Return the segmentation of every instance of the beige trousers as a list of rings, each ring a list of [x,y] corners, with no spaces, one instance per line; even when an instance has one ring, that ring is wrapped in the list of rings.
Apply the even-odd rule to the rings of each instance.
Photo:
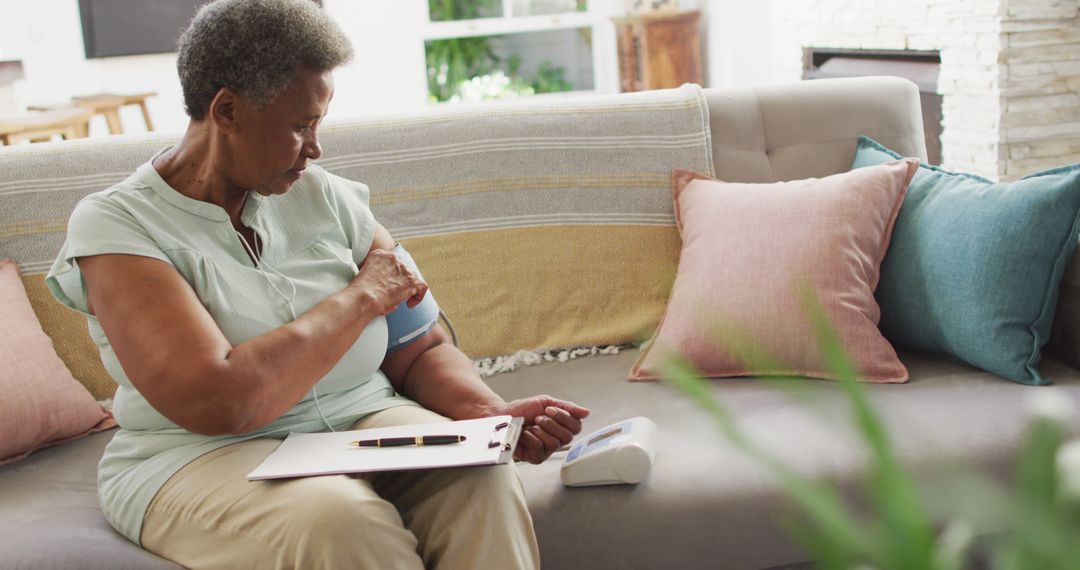
[[[141,540],[146,549],[189,568],[410,569],[539,568],[539,553],[520,478],[513,464],[466,468],[311,477],[285,480],[248,482],[246,477],[280,442],[262,439],[231,445],[200,457],[176,473],[156,495],[144,517]],[[417,405],[402,405],[372,414],[353,425],[353,429],[433,422],[446,419]]]

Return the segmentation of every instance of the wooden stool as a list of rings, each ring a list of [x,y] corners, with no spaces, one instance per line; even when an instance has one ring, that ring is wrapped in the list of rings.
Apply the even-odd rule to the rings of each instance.
[[[85,138],[88,133],[88,123],[93,114],[92,110],[82,107],[66,107],[30,113],[31,114],[0,117],[0,143],[11,145],[24,140],[34,142],[50,140],[52,136],[59,135],[66,139]]]

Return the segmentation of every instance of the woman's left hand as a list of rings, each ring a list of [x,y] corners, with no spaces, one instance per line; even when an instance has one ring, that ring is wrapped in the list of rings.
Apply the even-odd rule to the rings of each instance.
[[[580,420],[589,415],[589,410],[571,402],[544,395],[540,395],[511,401],[501,407],[491,415],[507,415],[524,417],[523,429],[513,458],[536,464],[541,463],[562,446],[572,441],[574,435],[580,433],[582,425]]]

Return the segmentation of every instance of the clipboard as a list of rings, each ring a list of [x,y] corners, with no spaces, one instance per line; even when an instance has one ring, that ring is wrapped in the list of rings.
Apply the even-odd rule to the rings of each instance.
[[[505,415],[476,419],[336,432],[308,433],[291,433],[263,462],[247,475],[248,481],[339,474],[502,464],[510,461],[520,435],[523,418]],[[466,436],[465,442],[443,445],[386,447],[356,447],[349,444],[356,440],[395,437],[413,437],[427,434],[458,434]]]

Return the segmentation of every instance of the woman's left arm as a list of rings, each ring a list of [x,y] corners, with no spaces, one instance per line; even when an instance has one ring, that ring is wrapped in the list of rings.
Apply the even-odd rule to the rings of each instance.
[[[469,358],[451,343],[450,336],[440,324],[407,346],[387,355],[381,366],[397,392],[438,413],[455,420],[501,415],[522,416],[526,422],[514,457],[534,463],[540,463],[581,431],[581,420],[589,415],[589,410],[571,402],[544,395],[533,396],[508,402],[499,396],[480,378]],[[393,250],[393,238],[381,225],[377,225],[372,249]]]

